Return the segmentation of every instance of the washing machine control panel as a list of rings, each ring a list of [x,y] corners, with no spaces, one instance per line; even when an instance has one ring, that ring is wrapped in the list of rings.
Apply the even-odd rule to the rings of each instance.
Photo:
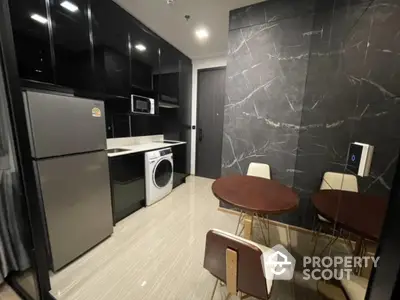
[[[150,152],[147,152],[146,155],[149,160],[154,160],[159,158],[160,157],[168,155],[172,153],[172,151],[169,147],[168,149],[164,149]]]
[[[173,152],[171,150],[169,147],[168,149],[162,150],[160,150],[160,155],[163,156],[167,155]]]

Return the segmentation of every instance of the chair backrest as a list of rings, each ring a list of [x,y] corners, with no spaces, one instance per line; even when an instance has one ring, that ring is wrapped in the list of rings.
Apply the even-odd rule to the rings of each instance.
[[[221,281],[226,283],[229,292],[229,277],[227,269],[231,268],[227,263],[232,257],[231,255],[233,251],[235,262],[236,278],[234,278],[235,291],[238,290],[251,296],[261,299],[268,299],[272,288],[273,280],[266,280],[263,271],[261,256],[264,251],[269,249],[258,244],[232,234],[216,229],[212,229],[207,233],[206,240],[206,244],[204,262],[204,268]]]
[[[341,284],[349,300],[364,300],[366,295],[366,291],[368,286],[368,279],[351,274],[350,276],[350,280],[344,279],[341,280]]]
[[[323,190],[332,189],[337,190],[341,190],[353,192],[358,192],[358,185],[357,178],[355,175],[339,173],[331,172],[326,172],[323,177],[323,178],[320,189]]]
[[[251,162],[248,168],[247,175],[259,177],[269,179],[271,179],[270,170],[270,168],[268,164],[258,163]]]

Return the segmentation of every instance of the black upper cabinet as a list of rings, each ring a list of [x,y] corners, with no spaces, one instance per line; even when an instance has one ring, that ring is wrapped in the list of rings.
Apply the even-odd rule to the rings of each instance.
[[[98,84],[97,89],[107,94],[125,97],[129,97],[130,93],[130,40],[130,30],[131,16],[125,11],[112,1],[106,1],[102,0],[92,2],[92,21],[94,45],[94,57],[96,80]]]
[[[9,0],[14,39],[20,77],[26,79],[50,83],[54,83],[54,77],[52,65],[51,51],[49,35],[49,23],[47,18],[45,0]]]
[[[158,87],[154,84],[153,75],[159,73],[160,63],[160,39],[146,28],[137,22],[132,18],[130,35],[131,49],[131,83],[133,90],[137,88],[145,90],[157,91]]]
[[[59,0],[51,0],[50,4],[55,62],[55,67],[56,83],[63,86],[85,90],[92,90],[95,84],[93,75],[92,54],[92,46],[90,40],[88,0],[73,0],[69,1]]]
[[[160,66],[160,73],[155,75],[155,81],[158,85],[160,96],[160,100],[177,104],[179,103],[179,84],[180,62],[180,52],[172,46],[166,42],[164,42],[161,49]]]
[[[185,84],[182,79],[183,61],[189,59],[155,34],[114,2],[110,0],[9,0],[13,31],[20,78],[70,88],[76,92],[81,92],[109,99],[121,98],[129,101],[131,93],[140,93],[145,96],[154,97],[158,100],[179,104],[187,93],[182,89]]]
[[[112,121],[112,137],[114,138],[127,137],[131,136],[130,127],[130,116],[126,114],[114,114],[110,117],[112,118],[111,123]]]

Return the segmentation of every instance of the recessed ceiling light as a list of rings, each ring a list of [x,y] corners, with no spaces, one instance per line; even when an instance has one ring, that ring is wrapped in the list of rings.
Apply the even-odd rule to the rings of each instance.
[[[196,30],[195,33],[198,39],[203,40],[209,37],[209,33],[207,29],[203,28],[200,28]]]
[[[48,22],[47,18],[44,17],[38,14],[32,14],[31,16],[31,20],[32,19],[42,24],[46,24]]]
[[[138,44],[136,45],[135,46],[135,47],[138,51],[143,52],[147,49],[143,44]]]
[[[66,9],[72,12],[77,12],[75,11],[79,10],[78,6],[77,6],[74,4],[68,1],[63,1],[60,5]]]

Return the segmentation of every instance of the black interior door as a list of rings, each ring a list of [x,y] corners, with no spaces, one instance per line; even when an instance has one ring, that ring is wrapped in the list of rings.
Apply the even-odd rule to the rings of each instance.
[[[216,69],[209,69],[198,71],[198,87],[197,110],[197,130],[196,153],[196,176],[211,178],[216,178],[220,177],[221,171],[221,159],[223,131],[224,109],[225,83],[225,78],[226,72],[225,68],[220,68]]]

